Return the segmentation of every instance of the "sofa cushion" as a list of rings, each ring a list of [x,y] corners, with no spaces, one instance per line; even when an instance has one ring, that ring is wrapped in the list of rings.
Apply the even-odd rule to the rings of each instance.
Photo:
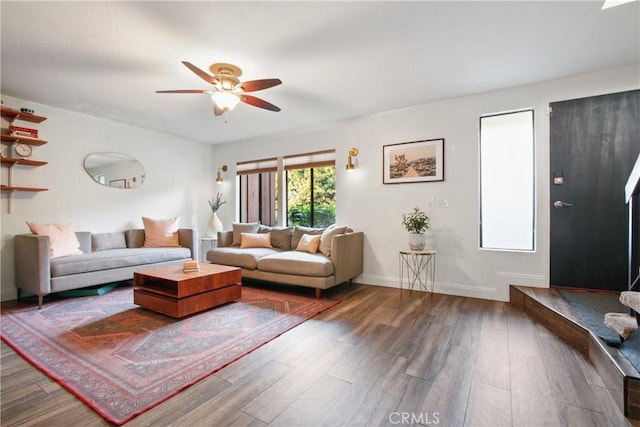
[[[308,252],[312,254],[318,252],[318,248],[320,244],[321,235],[314,235],[304,234],[301,238],[296,248],[296,251],[301,251]]]
[[[270,232],[266,233],[241,233],[241,243],[240,248],[271,248],[271,233]]]
[[[304,227],[298,226],[294,228],[291,244],[291,248],[293,249],[297,248],[300,240],[304,234],[315,235],[320,235],[324,232],[325,228],[318,228]]]
[[[74,231],[71,224],[38,224],[27,222],[27,224],[33,234],[45,236],[48,236],[49,240],[49,254],[50,258],[54,258],[72,255],[78,255],[83,253],[80,249],[80,244]]]
[[[233,241],[232,246],[240,246],[241,242],[241,233],[257,233],[260,225],[257,221],[253,223],[232,223],[233,237]]]
[[[92,251],[99,251],[111,249],[123,249],[127,247],[125,240],[124,232],[113,232],[109,233],[100,233],[92,234],[91,238],[92,246]]]
[[[62,257],[51,260],[51,277],[57,277],[82,273],[126,267],[172,261],[191,258],[191,252],[189,248],[177,247],[179,248],[139,248],[117,249],[106,250],[79,255]]]
[[[303,276],[322,277],[327,277],[334,274],[334,266],[330,259],[320,253],[312,254],[307,252],[293,251],[286,251],[263,257],[258,260],[257,264],[258,270],[269,272]]]
[[[260,225],[258,232],[263,233],[271,232],[271,245],[276,248],[283,250],[292,250],[291,242],[293,234],[293,227],[271,227]]]
[[[146,217],[142,217],[145,233],[145,238],[144,247],[176,247],[180,246],[178,233],[179,223],[179,217],[168,219],[154,219]]]
[[[331,255],[331,249],[332,241],[334,236],[340,234],[344,234],[347,229],[347,226],[336,226],[335,224],[330,226],[322,233],[320,243],[319,249],[325,256],[330,257]]]
[[[145,233],[144,229],[129,229],[125,231],[125,236],[126,246],[129,248],[135,248],[144,247],[145,237]]]
[[[263,257],[279,253],[280,250],[272,248],[249,248],[229,247],[211,249],[207,253],[207,260],[215,264],[234,266],[247,269],[255,270],[257,267],[257,261]]]

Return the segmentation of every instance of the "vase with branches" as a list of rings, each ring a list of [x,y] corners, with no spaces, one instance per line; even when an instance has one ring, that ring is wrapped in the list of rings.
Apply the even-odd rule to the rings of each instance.
[[[212,212],[212,216],[211,216],[207,225],[206,236],[213,238],[217,237],[217,233],[224,230],[223,225],[221,221],[217,215],[218,210],[222,207],[223,204],[227,203],[223,198],[223,193],[217,193],[215,197],[208,201]]]
[[[220,209],[223,204],[227,203],[223,198],[223,194],[219,192],[218,192],[215,197],[214,199],[208,201],[209,204],[211,209],[214,214]]]

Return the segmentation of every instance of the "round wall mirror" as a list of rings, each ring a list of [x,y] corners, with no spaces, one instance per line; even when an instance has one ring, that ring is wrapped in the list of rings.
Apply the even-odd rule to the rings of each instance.
[[[145,177],[145,172],[142,164],[132,157],[121,153],[108,152],[106,153],[93,153],[88,155],[84,161],[84,168],[94,181],[103,185],[114,188],[131,189],[139,187],[143,184]]]

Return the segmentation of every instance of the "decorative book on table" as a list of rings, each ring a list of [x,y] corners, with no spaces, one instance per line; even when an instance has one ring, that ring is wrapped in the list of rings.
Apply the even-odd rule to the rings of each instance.
[[[195,272],[200,270],[199,266],[198,261],[194,260],[188,260],[190,261],[185,261],[183,267],[183,272]]]

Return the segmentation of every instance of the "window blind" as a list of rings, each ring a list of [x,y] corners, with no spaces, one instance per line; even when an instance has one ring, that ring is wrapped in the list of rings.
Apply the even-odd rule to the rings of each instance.
[[[269,158],[267,159],[256,160],[252,161],[240,162],[236,164],[236,169],[237,175],[243,175],[259,173],[270,172],[277,172],[277,158]]]
[[[284,166],[286,170],[297,169],[302,169],[314,167],[331,166],[335,165],[335,150],[327,150],[325,151],[313,152],[309,153],[285,156],[284,159]]]

